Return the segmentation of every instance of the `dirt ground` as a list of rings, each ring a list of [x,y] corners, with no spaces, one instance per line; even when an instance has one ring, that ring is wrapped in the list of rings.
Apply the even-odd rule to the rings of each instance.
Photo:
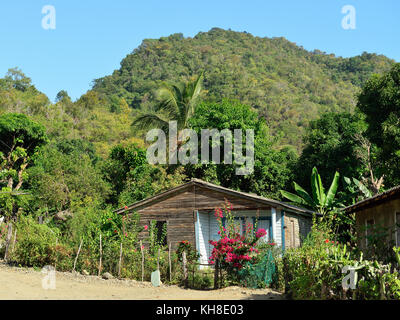
[[[223,289],[206,291],[183,289],[176,286],[169,286],[163,285],[159,287],[154,287],[148,282],[141,282],[130,280],[119,280],[117,279],[105,280],[95,276],[86,276],[79,274],[56,272],[56,289],[44,289],[42,286],[42,280],[46,275],[40,272],[30,268],[23,268],[11,267],[0,262],[0,300],[88,300],[182,300],[233,300],[252,299],[256,300],[283,299],[283,295],[277,292],[267,289],[248,289],[237,287],[231,287]]]

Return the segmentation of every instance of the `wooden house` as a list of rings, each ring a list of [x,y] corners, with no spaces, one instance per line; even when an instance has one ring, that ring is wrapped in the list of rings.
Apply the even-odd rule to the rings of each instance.
[[[384,232],[386,235],[386,240],[389,245],[395,245],[400,246],[400,185],[389,190],[359,202],[346,208],[345,211],[349,214],[354,213],[356,221],[356,230],[358,237],[358,245],[362,250],[366,250],[368,246],[368,234],[375,231]]]
[[[278,201],[247,193],[236,191],[193,178],[191,181],[167,191],[117,210],[119,214],[140,213],[140,225],[149,225],[151,220],[156,220],[159,228],[166,224],[167,232],[167,243],[171,243],[175,249],[180,241],[186,240],[195,245],[201,257],[200,262],[206,264],[211,253],[211,247],[208,240],[217,240],[219,237],[218,233],[219,229],[217,220],[214,214],[215,208],[221,208],[226,200],[232,204],[232,212],[243,231],[247,223],[253,223],[257,220],[257,227],[266,229],[267,234],[262,241],[270,241],[283,248],[300,246],[303,238],[307,235],[311,228],[313,212]]]

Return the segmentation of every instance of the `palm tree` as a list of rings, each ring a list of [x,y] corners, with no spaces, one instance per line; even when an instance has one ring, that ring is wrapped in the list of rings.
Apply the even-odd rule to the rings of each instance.
[[[153,111],[140,114],[131,125],[140,129],[149,129],[150,127],[162,129],[164,132],[168,132],[169,121],[177,121],[177,126],[178,132],[188,127],[188,120],[193,115],[197,101],[199,97],[202,88],[203,74],[202,72],[194,81],[190,81],[186,83],[172,84],[163,83],[156,93],[157,103]]]
[[[282,195],[294,203],[301,206],[305,206],[317,211],[323,215],[327,212],[333,207],[336,193],[338,188],[339,178],[339,174],[340,173],[336,172],[330,187],[326,194],[321,180],[321,178],[318,173],[317,168],[313,167],[311,178],[312,196],[311,196],[300,186],[294,181],[294,187],[297,195],[280,189]]]

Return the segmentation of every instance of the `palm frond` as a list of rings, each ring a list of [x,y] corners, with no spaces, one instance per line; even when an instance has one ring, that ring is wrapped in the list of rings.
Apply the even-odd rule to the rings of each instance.
[[[158,128],[163,130],[166,131],[168,130],[168,120],[164,119],[158,115],[153,113],[149,113],[145,114],[141,114],[132,122],[131,126],[140,130],[150,129],[154,128]]]

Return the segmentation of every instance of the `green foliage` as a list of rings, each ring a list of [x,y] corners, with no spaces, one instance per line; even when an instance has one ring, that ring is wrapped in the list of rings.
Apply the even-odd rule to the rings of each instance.
[[[291,249],[287,250],[283,258],[283,269],[285,281],[287,286],[286,291],[295,299],[380,299],[399,299],[400,280],[398,272],[390,272],[391,265],[382,265],[375,261],[363,260],[363,256],[359,257],[345,245],[342,245],[330,240],[327,235],[322,232],[314,230],[307,238],[301,248]],[[344,290],[342,286],[342,281],[345,275],[341,270],[346,266],[355,267],[358,280],[355,289]]]
[[[312,196],[300,186],[295,182],[293,184],[297,195],[283,190],[280,191],[284,197],[288,199],[292,202],[301,206],[305,206],[310,208],[324,215],[330,210],[334,208],[335,202],[335,198],[338,187],[339,178],[339,174],[340,173],[336,172],[334,178],[328,191],[325,193],[321,178],[318,172],[316,167],[313,167],[311,178]]]
[[[360,178],[366,169],[366,165],[358,155],[360,147],[360,143],[357,139],[357,135],[362,135],[366,128],[365,122],[361,119],[361,115],[346,113],[325,113],[320,119],[311,121],[307,127],[303,138],[304,148],[296,166],[295,174],[295,178],[298,183],[306,188],[311,187],[309,184],[309,174],[314,166],[318,168],[324,183],[328,183],[331,178],[332,173],[336,171],[340,172],[343,176]]]
[[[103,171],[105,176],[105,180],[109,182],[112,187],[113,192],[110,198],[110,203],[122,206],[139,201],[163,191],[174,187],[182,183],[185,178],[182,168],[177,168],[171,172],[168,171],[168,167],[150,165],[147,161],[146,154],[146,150],[135,144],[127,146],[117,145],[111,151],[109,159],[103,164]]]
[[[187,253],[186,254],[186,258],[188,263],[195,263],[197,262],[199,258],[199,254],[189,241],[185,240],[184,240],[180,242],[176,251],[176,253],[178,257],[178,261],[182,262],[183,252]]]
[[[214,28],[207,32],[200,32],[196,36],[185,38],[180,33],[157,39],[145,39],[139,47],[121,61],[121,68],[111,75],[95,80],[94,90],[109,97],[115,95],[124,98],[133,109],[151,110],[156,100],[156,94],[152,94],[165,79],[173,83],[190,80],[192,75],[204,71],[204,93],[210,100],[219,101],[225,98],[238,100],[257,109],[259,113],[267,122],[273,134],[281,137],[281,145],[291,144],[300,149],[302,132],[308,121],[316,118],[324,112],[352,111],[355,107],[354,96],[360,86],[373,74],[388,70],[394,62],[386,57],[367,53],[351,58],[343,58],[317,51],[311,52],[283,38],[264,38],[256,37],[246,32],[236,32]]]
[[[358,97],[358,109],[366,115],[366,121],[368,124],[367,136],[378,148],[377,160],[380,165],[377,172],[386,176],[387,187],[394,186],[400,184],[400,175],[398,170],[400,163],[400,132],[399,128],[400,114],[400,64],[395,64],[390,71],[382,75],[375,75],[366,83]]]
[[[177,121],[177,127],[178,131],[187,128],[189,119],[193,115],[201,90],[203,76],[202,74],[193,81],[187,83],[171,84],[163,83],[156,93],[157,103],[153,113],[143,113],[136,118],[132,125],[132,126],[147,130],[152,127],[157,127],[167,132],[169,125],[168,126],[169,121]]]
[[[32,193],[37,199],[36,204],[52,212],[57,212],[87,205],[90,205],[100,199],[104,199],[109,194],[110,190],[109,186],[102,178],[102,174],[99,167],[93,165],[89,156],[83,152],[64,153],[59,151],[54,146],[50,145],[36,158],[35,165],[29,170],[30,176],[29,183],[32,189]],[[64,152],[66,149],[66,145],[64,145]]]
[[[194,115],[189,121],[191,128],[195,130],[200,138],[202,129],[216,129],[220,131],[228,129],[232,132],[236,129],[241,129],[244,135],[247,129],[254,129],[254,173],[245,176],[241,176],[236,174],[237,165],[219,164],[201,164],[199,159],[199,164],[195,165],[185,165],[185,172],[188,177],[193,177],[202,179],[222,185],[222,186],[271,197],[279,197],[279,189],[285,186],[291,176],[290,171],[290,165],[293,161],[293,155],[286,149],[278,150],[274,142],[264,121],[258,117],[254,109],[237,101],[224,100],[220,103],[212,102],[205,102],[198,105]],[[220,146],[221,161],[223,160],[225,141],[221,139]],[[243,150],[245,150],[245,139],[243,139]],[[212,146],[212,140],[210,140],[210,151]],[[199,147],[199,158],[201,154],[200,145]]]
[[[58,229],[53,229],[45,225],[39,224],[30,217],[21,216],[20,219],[16,225],[17,235],[15,250],[12,251],[11,260],[21,265],[35,267],[42,267],[46,265],[55,265],[57,259],[62,262],[70,257],[70,251],[62,245],[57,246],[57,239],[60,235]]]

